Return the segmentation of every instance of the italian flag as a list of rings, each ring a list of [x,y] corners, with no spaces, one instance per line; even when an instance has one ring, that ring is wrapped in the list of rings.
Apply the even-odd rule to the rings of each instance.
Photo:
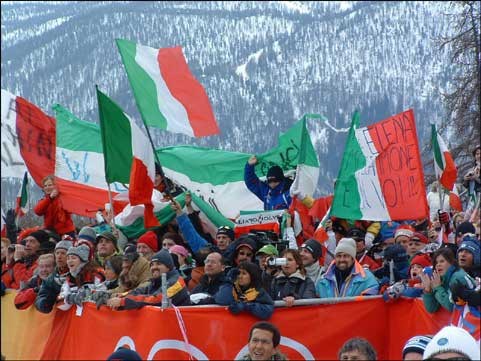
[[[207,95],[204,89],[191,73],[181,47],[166,48],[156,49],[126,40],[117,39],[116,42],[130,82],[138,108],[144,122],[148,126],[152,126],[172,132],[185,134],[192,137],[201,137],[220,133],[215,119],[214,114]]]
[[[431,128],[431,140],[433,149],[434,157],[434,164],[436,177],[438,178],[440,183],[448,190],[452,190],[457,177],[457,169],[453,159],[443,140],[439,135],[436,129],[436,125],[432,123]]]
[[[454,184],[452,189],[449,194],[449,202],[451,209],[456,210],[454,211],[460,212],[463,210],[462,205],[462,203],[460,199],[459,194],[457,190],[456,184]]]
[[[75,214],[90,217],[108,201],[107,185],[103,168],[98,166],[103,160],[100,133],[97,125],[78,119],[67,110],[59,105],[52,107],[56,117],[48,116],[39,108],[25,99],[2,89],[2,126],[8,123],[13,144],[18,143],[21,157],[24,161],[30,175],[38,186],[42,188],[42,180],[45,176],[55,174],[56,182],[62,196],[63,208]],[[116,184],[115,191],[120,191],[126,188]]]
[[[412,110],[408,110],[379,122],[366,127],[359,127],[360,118],[359,113],[355,112],[349,132],[335,188],[331,211],[331,215],[340,218],[351,220],[362,220],[383,221],[421,219],[429,216],[424,183],[423,169],[419,151],[414,115]]]
[[[27,213],[28,209],[27,207],[28,197],[28,172],[25,172],[24,175],[21,188],[19,190],[16,200],[16,208],[15,213],[17,218],[23,216]]]
[[[100,125],[104,154],[105,174],[108,182],[125,181],[125,174],[130,174],[129,185],[129,201],[132,206],[143,204],[145,208],[144,213],[144,222],[145,228],[158,226],[159,223],[153,212],[153,205],[151,200],[155,178],[155,166],[154,153],[148,138],[128,115],[122,111],[120,107],[104,94],[97,89]],[[126,173],[125,167],[130,167],[130,172]]]

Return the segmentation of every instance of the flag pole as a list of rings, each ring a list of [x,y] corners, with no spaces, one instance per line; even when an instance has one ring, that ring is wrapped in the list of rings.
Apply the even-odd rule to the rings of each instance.
[[[114,230],[118,230],[117,229],[114,222],[115,214],[113,204],[112,196],[111,192],[110,183],[107,182],[108,188],[108,193],[110,208],[111,209],[107,210],[106,209],[108,217],[111,213],[112,217],[110,221],[111,225]]]
[[[151,145],[153,150],[156,162],[159,164],[160,170],[160,176],[162,177],[162,181],[165,187],[164,192],[166,196],[167,199],[172,199],[171,190],[167,181],[166,182],[165,174],[163,171],[162,167],[151,136],[149,129],[143,118],[142,117],[142,121],[144,125]]]

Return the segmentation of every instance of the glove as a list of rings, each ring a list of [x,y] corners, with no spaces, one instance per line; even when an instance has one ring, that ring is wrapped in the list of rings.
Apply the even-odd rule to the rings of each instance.
[[[242,302],[235,302],[228,306],[229,311],[232,313],[237,315],[238,314],[244,310],[244,303]]]
[[[395,299],[399,298],[402,293],[406,290],[406,286],[404,282],[397,282],[392,285],[393,286],[388,287],[386,291],[390,299]]]
[[[6,214],[4,218],[6,226],[7,236],[8,240],[9,238],[12,244],[16,243],[17,234],[18,230],[17,226],[15,222],[15,218],[16,218],[14,209],[9,209]]]
[[[97,291],[91,294],[93,295],[91,297],[92,299],[96,304],[97,311],[102,305],[106,305],[107,304],[107,300],[110,298],[110,294],[108,292],[104,291]]]
[[[448,225],[450,221],[450,217],[448,212],[444,211],[438,210],[438,215],[439,221],[441,224]]]
[[[79,291],[70,293],[65,297],[65,301],[66,303],[71,305],[75,304],[79,306],[82,306],[82,302],[84,301],[86,294],[85,290],[84,289],[80,289]]]
[[[372,247],[374,239],[375,239],[375,235],[374,234],[370,232],[366,232],[365,237],[365,241],[366,249],[368,250]]]
[[[451,295],[453,303],[457,303],[461,301],[467,302],[469,306],[480,307],[480,290],[471,290],[466,287],[459,282],[456,282],[450,287]]]

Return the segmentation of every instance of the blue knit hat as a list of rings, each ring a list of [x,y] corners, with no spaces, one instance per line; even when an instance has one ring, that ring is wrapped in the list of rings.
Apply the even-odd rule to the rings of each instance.
[[[165,265],[171,271],[174,267],[174,262],[171,255],[168,250],[164,249],[163,249],[153,255],[151,259],[151,263],[155,261]]]
[[[469,236],[465,236],[458,249],[457,253],[458,255],[461,250],[465,250],[471,252],[473,256],[473,267],[479,267],[481,264],[481,249],[479,241],[474,237]]]
[[[129,360],[138,361],[142,361],[141,357],[136,351],[121,347],[120,347],[113,353],[107,358],[107,361],[125,361]]]

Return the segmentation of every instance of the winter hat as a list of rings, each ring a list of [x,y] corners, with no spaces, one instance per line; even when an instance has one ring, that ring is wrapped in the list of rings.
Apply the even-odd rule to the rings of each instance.
[[[156,253],[152,256],[151,263],[155,261],[156,261],[163,264],[171,271],[174,267],[174,263],[172,258],[168,250],[164,249],[161,249],[160,251]]]
[[[186,248],[180,245],[173,245],[175,246],[170,247],[169,251],[170,253],[174,253],[182,255],[183,257],[187,257],[189,253]]]
[[[38,230],[29,234],[29,236],[35,238],[41,245],[45,243],[50,242],[48,233],[43,230]]]
[[[414,232],[411,237],[411,240],[416,240],[421,242],[425,244],[428,244],[429,242],[428,238],[421,232]]]
[[[465,356],[472,360],[480,360],[480,350],[474,338],[464,329],[454,326],[446,326],[437,333],[427,345],[423,355],[423,361],[444,352],[455,352]]]
[[[481,263],[481,249],[479,241],[475,238],[474,237],[466,236],[461,243],[457,251],[458,255],[461,250],[465,250],[471,252],[473,256],[473,267],[479,268]]]
[[[96,241],[98,244],[98,241],[102,238],[106,239],[112,242],[117,250],[118,251],[117,239],[113,233],[109,231],[105,231],[96,237]]]
[[[73,242],[65,240],[61,240],[63,241],[58,242],[55,247],[55,250],[60,249],[64,249],[68,251],[70,247],[74,246],[73,245]]]
[[[339,253],[345,253],[349,255],[354,259],[356,259],[356,244],[354,239],[350,238],[342,238],[339,242],[335,250],[335,256]]]
[[[476,232],[474,225],[471,222],[467,221],[459,224],[456,228],[456,236],[459,237],[467,233],[475,234]]]
[[[150,248],[151,248],[153,252],[157,252],[159,249],[158,239],[156,234],[152,231],[149,231],[145,233],[137,240],[137,244],[141,244],[139,243],[145,244]]]
[[[402,245],[398,244],[394,244],[387,247],[386,247],[382,253],[383,258],[387,261],[392,260],[396,263],[404,262],[408,260],[408,256],[406,252],[406,250]]]
[[[359,228],[354,227],[354,228],[349,229],[345,237],[352,238],[355,240],[365,239],[366,232]]]
[[[417,353],[423,355],[424,352],[428,343],[431,341],[432,337],[428,336],[420,335],[412,337],[405,343],[402,354],[403,360],[407,354],[412,352]]]
[[[284,180],[284,175],[283,171],[281,167],[277,165],[273,165],[275,166],[270,167],[267,173],[266,178],[269,181],[271,179],[281,182]]]
[[[85,239],[95,244],[97,235],[94,229],[94,228],[88,226],[84,226],[80,231],[77,238],[80,239]]]
[[[256,253],[257,255],[261,254],[265,254],[271,256],[278,256],[279,254],[278,250],[277,249],[274,245],[270,244],[268,244],[259,249],[260,250]]]
[[[216,235],[223,234],[228,236],[231,240],[232,242],[235,238],[234,230],[231,227],[227,226],[222,226],[218,228],[217,233]]]
[[[129,262],[133,263],[138,259],[139,255],[136,245],[132,244],[127,244],[124,249],[123,254],[123,260],[129,261]]]
[[[317,240],[313,239],[309,239],[302,244],[301,247],[306,249],[312,254],[314,259],[319,259],[322,255],[322,246]]]
[[[88,246],[82,244],[82,245],[77,246],[73,246],[68,249],[67,256],[70,255],[75,255],[79,257],[81,261],[85,263],[89,261],[89,256],[90,250]]]
[[[410,263],[409,272],[408,274],[410,275],[411,267],[416,264],[422,266],[423,268],[426,267],[432,266],[432,262],[430,257],[428,254],[424,253],[419,253],[413,257]]]
[[[414,232],[414,228],[411,226],[406,224],[402,224],[395,230],[394,239],[395,239],[399,236],[406,236],[410,238],[411,238]]]
[[[235,253],[243,246],[245,246],[252,250],[251,251],[255,252],[257,247],[256,248],[256,243],[254,239],[247,235],[243,235],[237,239],[235,247],[236,252]]]
[[[121,274],[122,268],[123,257],[119,255],[115,256],[113,256],[109,258],[105,261],[105,269],[109,268],[109,269],[113,270],[113,271],[117,276]]]
[[[136,351],[121,347],[120,347],[107,358],[107,361],[142,361],[141,357]]]
[[[21,291],[17,293],[14,300],[14,304],[17,309],[22,310],[26,309],[32,305],[33,304],[34,304],[37,297],[37,293],[35,292],[34,288],[28,288],[26,289]]]

